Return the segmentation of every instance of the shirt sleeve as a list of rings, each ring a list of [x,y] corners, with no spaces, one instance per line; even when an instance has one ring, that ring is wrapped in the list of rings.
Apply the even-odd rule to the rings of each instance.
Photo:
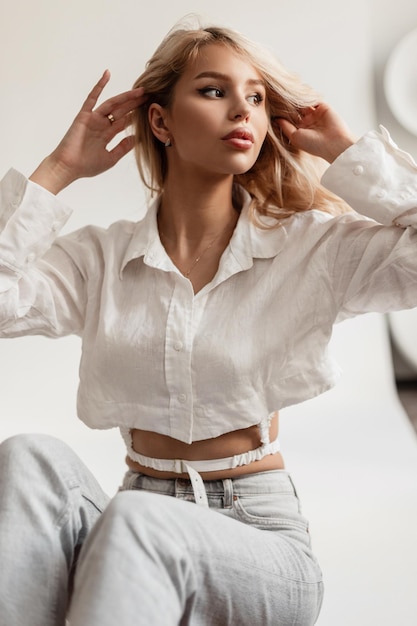
[[[72,333],[79,333],[82,327],[82,312],[85,300],[83,278],[74,261],[62,246],[54,245],[58,235],[71,213],[55,196],[14,170],[10,170],[0,184],[0,337],[20,336],[27,334],[43,334],[49,336],[59,336]]]
[[[384,127],[380,125],[380,132],[374,131],[369,132],[356,143],[340,155],[327,170],[322,179],[323,185],[342,198],[355,210],[361,214],[367,216],[384,225],[411,226],[417,229],[417,165],[411,155],[399,149]]]
[[[323,175],[322,182],[327,188],[347,201],[354,211],[332,220],[326,236],[327,265],[334,295],[338,320],[369,311],[383,312],[416,307],[417,301],[417,166],[412,157],[398,148],[384,128],[380,126],[380,132],[372,131],[339,156]]]

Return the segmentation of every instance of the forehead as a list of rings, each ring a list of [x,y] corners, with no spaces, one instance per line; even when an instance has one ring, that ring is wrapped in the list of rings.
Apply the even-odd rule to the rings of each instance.
[[[240,79],[244,81],[253,80],[259,81],[263,79],[260,74],[248,58],[242,53],[236,51],[226,44],[218,43],[203,45],[198,52],[196,58],[189,62],[182,76],[186,80],[197,80],[202,75],[213,73],[221,74],[232,79]]]

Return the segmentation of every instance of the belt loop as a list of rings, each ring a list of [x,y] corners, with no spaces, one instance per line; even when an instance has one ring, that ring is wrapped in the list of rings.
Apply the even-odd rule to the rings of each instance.
[[[231,509],[233,506],[233,483],[232,479],[228,478],[230,479],[222,479],[224,492],[223,499],[223,508],[226,509]]]

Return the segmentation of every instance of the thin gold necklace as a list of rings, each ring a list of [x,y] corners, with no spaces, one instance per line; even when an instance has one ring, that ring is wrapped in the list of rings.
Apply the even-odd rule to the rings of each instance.
[[[195,267],[199,262],[203,256],[207,253],[209,249],[211,249],[216,242],[226,231],[230,226],[233,223],[231,222],[226,225],[226,226],[221,232],[217,234],[207,247],[204,248],[201,252],[194,260],[189,269],[184,272],[182,272],[185,277],[188,278]],[[160,229],[159,230],[160,234],[167,240],[169,241],[169,237]]]

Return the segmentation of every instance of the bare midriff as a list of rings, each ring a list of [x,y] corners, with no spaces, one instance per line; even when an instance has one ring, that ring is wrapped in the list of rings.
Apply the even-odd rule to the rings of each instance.
[[[133,449],[140,454],[153,458],[164,459],[181,459],[185,461],[196,461],[229,457],[247,452],[258,448],[261,444],[260,431],[257,425],[227,433],[215,438],[202,440],[187,444],[171,437],[153,432],[137,429],[131,431]],[[231,469],[219,470],[199,473],[204,480],[217,480],[236,477],[248,474],[285,468],[282,454],[278,453],[270,454],[257,461]],[[127,457],[126,461],[130,469],[152,477],[163,478],[188,478],[188,475],[151,469]],[[275,414],[271,422],[269,432],[271,441],[275,440],[278,435],[278,414]]]

